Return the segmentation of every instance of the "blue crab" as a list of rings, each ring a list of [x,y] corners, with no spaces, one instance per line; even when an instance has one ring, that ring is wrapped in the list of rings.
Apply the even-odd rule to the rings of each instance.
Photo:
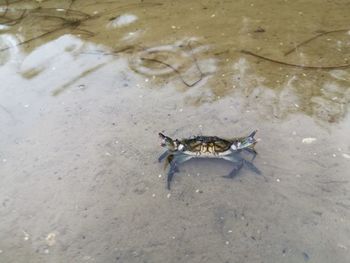
[[[193,158],[220,158],[229,161],[234,164],[234,167],[230,173],[224,177],[229,178],[233,178],[241,169],[244,165],[251,170],[258,174],[261,174],[260,170],[254,166],[252,162],[257,154],[254,147],[257,141],[254,137],[257,131],[256,130],[250,134],[249,136],[229,139],[225,139],[214,136],[198,136],[180,140],[171,138],[159,132],[159,136],[161,139],[161,146],[167,149],[158,159],[159,162],[166,158],[165,167],[170,163],[170,167],[167,176],[167,188],[170,190],[171,181],[175,173],[179,171],[178,169],[179,165]],[[252,161],[245,160],[240,154],[241,151],[245,151],[253,155]]]

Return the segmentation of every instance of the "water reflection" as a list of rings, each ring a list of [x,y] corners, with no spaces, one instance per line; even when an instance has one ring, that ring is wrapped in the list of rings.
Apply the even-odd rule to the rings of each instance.
[[[236,20],[241,24],[238,35],[226,33],[226,29],[219,26],[225,18],[215,12],[209,16],[214,22],[210,26],[222,31],[218,42],[212,43],[212,38],[220,32],[203,28],[204,35],[197,39],[193,37],[174,42],[164,39],[168,44],[157,46],[144,44],[150,37],[155,38],[153,30],[158,30],[153,23],[152,15],[158,14],[160,5],[167,11],[170,5],[158,3],[135,3],[122,5],[110,2],[103,4],[86,3],[78,10],[73,7],[78,3],[74,1],[67,5],[54,5],[49,1],[43,5],[38,2],[28,7],[20,1],[15,4],[7,3],[1,7],[1,25],[9,33],[1,35],[1,57],[4,62],[8,50],[21,46],[27,52],[33,51],[38,54],[42,51],[35,51],[36,47],[67,33],[72,33],[83,39],[102,44],[105,55],[121,48],[119,42],[133,47],[134,51],[128,50],[131,69],[154,80],[171,81],[176,78],[180,79],[178,90],[187,91],[191,88],[191,94],[185,94],[185,102],[195,104],[217,100],[226,96],[238,96],[247,97],[247,104],[262,107],[261,102],[269,102],[263,107],[272,109],[264,114],[281,118],[291,113],[301,111],[323,121],[336,122],[344,117],[349,100],[346,86],[349,82],[348,70],[316,71],[285,66],[246,56],[235,51],[258,44],[254,49],[258,53],[266,53],[270,48],[265,45],[273,30],[260,20],[251,18],[248,14]],[[331,65],[342,62],[340,56],[349,50],[349,38],[348,31],[344,29],[318,33],[307,41],[301,41],[285,52],[285,56],[279,59],[293,63],[310,65],[316,61],[320,64]],[[162,31],[169,24],[169,33],[184,35],[184,27],[171,20],[159,27]],[[267,56],[272,57],[286,49],[284,42],[280,42],[278,48]],[[12,34],[17,31],[21,33],[21,39],[17,43],[11,42]],[[195,20],[197,24],[194,28],[199,34],[205,20]],[[28,70],[26,75],[32,77],[40,74],[41,70]],[[201,12],[207,12],[208,6],[201,6]],[[24,25],[31,25],[31,29],[22,30]],[[220,42],[221,37],[225,37],[225,41]],[[152,86],[158,86],[157,82],[153,82]],[[328,89],[336,86],[336,91]],[[203,93],[207,99],[201,100]],[[280,39],[288,35],[279,35]],[[123,13],[113,16],[118,11]],[[212,36],[205,36],[208,31]],[[118,42],[111,42],[113,38]],[[50,45],[55,45],[56,41]]]

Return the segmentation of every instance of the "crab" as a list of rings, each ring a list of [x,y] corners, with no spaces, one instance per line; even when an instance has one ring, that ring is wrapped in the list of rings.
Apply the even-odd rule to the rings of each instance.
[[[173,177],[176,172],[179,172],[179,165],[194,158],[218,158],[226,160],[234,164],[234,167],[229,174],[222,177],[229,178],[234,178],[244,165],[257,174],[261,174],[260,170],[251,163],[255,158],[257,154],[254,148],[257,141],[254,137],[257,131],[257,129],[247,136],[229,139],[225,139],[214,136],[197,136],[185,139],[177,140],[179,139],[173,139],[159,132],[159,136],[161,139],[161,146],[167,149],[158,159],[159,162],[166,158],[165,169],[169,163],[170,167],[167,176],[167,187],[170,191],[170,185]],[[253,155],[252,160],[248,161],[241,156],[242,150]]]

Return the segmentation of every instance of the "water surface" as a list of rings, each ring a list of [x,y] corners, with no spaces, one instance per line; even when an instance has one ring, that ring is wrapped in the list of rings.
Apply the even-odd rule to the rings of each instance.
[[[349,1],[312,0],[308,1],[98,1],[86,0],[60,1],[0,0],[0,217],[0,262],[6,262],[254,262],[347,262],[350,257],[350,196],[349,192],[350,146],[349,129],[350,65]],[[245,135],[258,128],[258,136],[261,140],[256,147],[259,154],[253,163],[264,173],[260,177],[245,168],[233,181],[222,178],[232,167],[224,161],[189,161],[174,178],[171,191],[166,190],[166,170],[156,160],[162,152],[157,135],[161,130],[171,137],[182,138],[197,134],[230,137]]]

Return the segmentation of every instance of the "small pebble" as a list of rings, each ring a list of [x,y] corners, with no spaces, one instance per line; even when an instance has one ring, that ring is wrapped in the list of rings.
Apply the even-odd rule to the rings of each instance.
[[[233,231],[232,230],[228,230],[228,233],[232,233]]]
[[[336,155],[334,152],[332,155],[335,159]]]
[[[198,193],[199,193],[200,190],[198,189],[197,188],[195,192]]]
[[[53,231],[52,233],[49,233],[46,238],[46,243],[47,241],[48,246],[52,246],[55,245],[56,241],[56,235]]]
[[[345,246],[346,245],[340,244],[336,245],[340,248],[344,249],[345,250],[349,249]]]
[[[277,178],[276,181],[279,182],[280,182],[280,179]]]
[[[23,239],[26,241],[30,240],[29,239],[29,234],[27,232],[23,231],[24,237]]]
[[[350,155],[343,153],[342,156],[347,159],[350,159]]]
[[[225,244],[228,245],[231,243],[228,241],[226,241]]]
[[[171,194],[169,192],[167,195],[168,200],[171,196]]]
[[[152,194],[153,199],[156,195],[157,194]]]
[[[163,176],[160,174],[157,176],[160,178]]]
[[[306,144],[310,144],[317,140],[318,139],[314,138],[308,137],[310,138],[304,138],[302,139],[302,143]]]

